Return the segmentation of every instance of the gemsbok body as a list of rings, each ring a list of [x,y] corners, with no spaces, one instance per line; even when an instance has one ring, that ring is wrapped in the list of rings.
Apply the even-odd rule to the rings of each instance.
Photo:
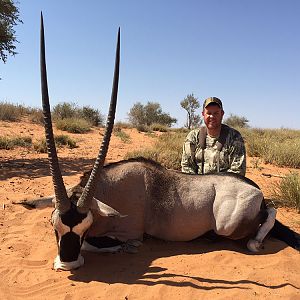
[[[118,34],[112,94],[105,135],[92,171],[83,175],[80,183],[69,190],[65,188],[59,166],[53,135],[47,84],[43,19],[41,15],[41,84],[46,138],[50,168],[55,192],[54,200],[55,208],[51,219],[57,239],[58,254],[54,262],[54,269],[69,270],[83,266],[84,260],[80,253],[81,249],[92,251],[116,251],[122,249],[133,253],[141,243],[144,234],[170,241],[190,241],[210,231],[214,231],[218,235],[234,239],[250,238],[247,244],[248,249],[253,252],[259,251],[265,237],[269,233],[296,249],[300,249],[300,235],[275,220],[276,212],[275,208],[267,208],[261,191],[257,185],[249,179],[235,174],[191,175],[169,170],[155,162],[141,158],[122,161],[104,166],[105,159],[113,126],[117,98],[120,54],[120,29]]]

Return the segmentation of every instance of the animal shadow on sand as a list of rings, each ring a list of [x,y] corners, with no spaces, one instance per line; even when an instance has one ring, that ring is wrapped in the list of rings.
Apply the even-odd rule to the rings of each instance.
[[[30,159],[17,159],[4,161],[0,161],[0,180],[4,180],[15,177],[25,178],[29,178],[31,179],[48,176],[50,176],[48,159],[46,158]],[[75,159],[71,158],[60,158],[59,161],[61,170],[63,176],[68,176],[80,173],[81,174],[85,171],[89,171],[92,167],[94,163],[95,159],[79,158]]]
[[[137,254],[122,253],[108,254],[109,253],[102,254],[83,252],[85,258],[85,262],[84,266],[76,270],[71,271],[70,280],[89,283],[88,282],[96,281],[111,284],[115,283],[130,284],[139,284],[148,286],[161,285],[180,287],[188,287],[205,290],[224,289],[250,289],[249,285],[253,285],[273,289],[277,289],[286,286],[291,286],[297,289],[300,288],[286,282],[278,285],[267,285],[251,280],[237,280],[215,279],[189,275],[170,272],[166,268],[158,266],[151,265],[153,261],[160,258],[176,256],[180,259],[180,255],[200,255],[200,261],[202,253],[204,258],[205,253],[227,250],[248,255],[264,255],[277,253],[287,246],[282,242],[274,239],[269,239],[265,241],[265,248],[258,254],[252,254],[247,251],[245,245],[246,241],[234,241],[219,237],[213,241],[202,237],[190,242],[166,242],[151,237],[147,237]],[[203,286],[206,282],[210,286]]]

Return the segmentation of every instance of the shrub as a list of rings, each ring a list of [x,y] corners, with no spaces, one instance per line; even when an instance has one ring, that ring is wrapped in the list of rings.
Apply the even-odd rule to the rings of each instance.
[[[85,119],[73,118],[64,118],[66,119],[61,119],[56,121],[56,128],[58,129],[72,133],[85,133],[91,130],[91,124],[87,121]]]
[[[166,126],[158,123],[154,123],[150,125],[150,129],[153,131],[165,132],[169,131],[169,128]]]
[[[56,120],[61,119],[72,118],[76,117],[76,112],[77,108],[75,103],[70,103],[64,102],[56,105],[53,109],[53,119]]]
[[[40,124],[44,124],[44,118],[42,109],[35,108],[31,108],[33,109],[30,109],[29,116],[28,114],[29,120],[33,123]]]
[[[291,172],[291,173],[281,180],[275,187],[273,193],[274,198],[275,198],[277,203],[280,205],[296,208],[300,214],[300,179],[299,174],[295,172]]]
[[[151,132],[151,130],[149,126],[145,125],[137,125],[136,128],[139,132]]]
[[[239,116],[232,114],[230,114],[224,121],[224,123],[231,127],[236,128],[245,128],[249,127],[248,122],[250,121],[247,118]]]
[[[13,149],[16,147],[30,147],[32,143],[32,138],[30,137],[16,137],[12,138],[6,137],[0,137],[0,149],[3,149],[8,150]]]
[[[99,126],[104,124],[104,118],[99,111],[88,106],[85,106],[78,110],[78,116],[86,120],[94,126]]]
[[[76,141],[72,139],[72,138],[67,135],[58,135],[54,137],[55,142],[58,147],[65,146],[66,146],[71,149],[76,148],[77,148],[77,146]]]
[[[64,102],[56,105],[53,110],[53,116],[54,120],[67,119],[75,118],[84,119],[88,122],[93,126],[98,126],[103,125],[104,121],[104,117],[101,114],[99,110],[95,109],[94,109],[89,106],[78,107],[75,103],[70,103]]]
[[[131,140],[130,136],[119,127],[118,126],[115,130],[114,128],[114,135],[120,138],[122,142],[126,143],[130,143],[131,141]]]
[[[58,136],[54,136],[54,139],[56,147],[59,148],[63,146],[66,146],[71,149],[76,148],[77,146],[75,141],[67,135],[56,135]],[[45,138],[42,138],[44,139],[35,142],[33,146],[34,150],[38,152],[39,153],[47,153],[47,147]]]
[[[129,122],[135,127],[139,125],[145,125],[149,126],[154,123],[159,123],[169,127],[173,126],[172,125],[172,124],[177,122],[177,119],[171,117],[168,113],[164,113],[161,108],[160,104],[155,102],[149,102],[145,105],[144,105],[139,102],[136,102],[130,110],[128,114],[129,118]]]
[[[0,105],[0,120],[6,121],[10,121],[14,122],[20,120],[21,117],[26,114],[27,110],[24,106],[17,104],[13,104],[6,102],[1,102]]]
[[[36,152],[41,153],[47,153],[47,149],[46,140],[44,139],[37,141],[33,144],[33,148]]]
[[[132,125],[130,123],[118,121],[118,123],[117,121],[114,125],[114,128],[120,128],[127,129],[132,128]]]

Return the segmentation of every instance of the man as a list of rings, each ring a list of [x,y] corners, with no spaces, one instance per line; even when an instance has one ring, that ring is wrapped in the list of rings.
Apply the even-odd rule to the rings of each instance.
[[[192,130],[187,136],[183,146],[182,161],[181,160],[182,172],[193,174],[204,174],[222,172],[231,172],[240,174],[245,176],[246,168],[246,153],[243,139],[240,133],[236,130],[222,123],[224,113],[222,103],[220,99],[216,97],[211,97],[204,100],[202,115],[204,119],[205,126]]]

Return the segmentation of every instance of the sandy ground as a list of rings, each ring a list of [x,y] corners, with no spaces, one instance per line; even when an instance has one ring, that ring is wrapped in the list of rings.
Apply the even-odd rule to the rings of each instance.
[[[0,299],[163,299],[300,299],[300,253],[275,239],[268,239],[262,252],[257,255],[249,254],[245,247],[244,243],[225,240],[213,242],[201,238],[195,241],[186,243],[177,243],[165,242],[149,238],[145,240],[138,254],[95,254],[84,252],[85,266],[75,271],[56,272],[51,268],[57,250],[55,238],[49,221],[52,209],[28,210],[21,206],[12,204],[12,202],[49,195],[53,193],[51,179],[49,175],[46,155],[37,153],[19,148],[11,151],[0,150]],[[97,153],[103,132],[96,129],[86,135],[72,135],[79,147],[73,150],[60,149],[58,154],[60,158],[64,179],[67,186],[75,184],[84,170],[90,169]],[[127,151],[150,147],[156,139],[134,130],[126,130],[131,137],[131,143],[124,143],[113,135],[106,162],[121,160]],[[267,198],[278,177],[265,177],[262,173],[285,175],[289,170],[259,163],[259,169],[256,161],[248,161],[247,176],[259,184]],[[24,122],[20,123],[12,123],[0,122],[0,135],[14,136],[19,135],[40,139],[43,135],[42,127]],[[278,209],[278,219],[300,233],[300,215],[293,210]]]

